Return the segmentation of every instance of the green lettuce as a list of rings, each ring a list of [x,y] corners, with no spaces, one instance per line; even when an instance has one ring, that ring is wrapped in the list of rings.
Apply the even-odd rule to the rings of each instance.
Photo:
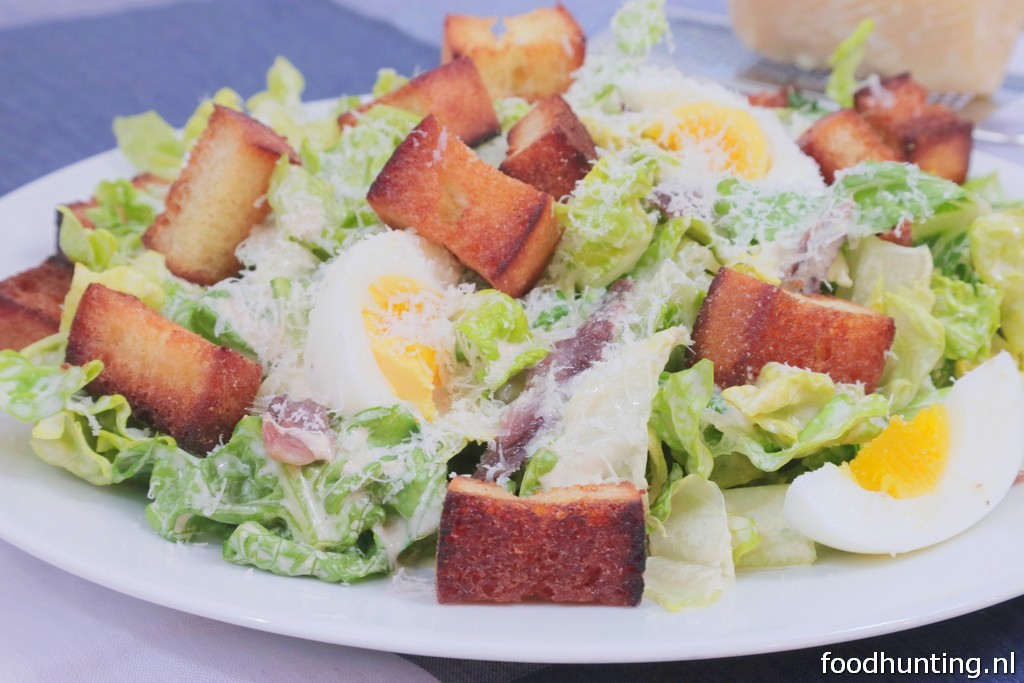
[[[378,70],[377,77],[371,90],[371,96],[374,98],[379,98],[401,88],[408,84],[410,79],[399,74],[394,69],[388,68]]]
[[[833,69],[826,86],[826,95],[841,107],[848,108],[853,106],[853,96],[857,88],[856,72],[864,58],[868,39],[875,28],[875,22],[869,18],[862,21],[850,36],[840,43],[833,54],[828,58],[828,65]]]
[[[530,104],[525,99],[518,97],[507,97],[498,99],[494,101],[495,110],[498,116],[502,132],[506,133],[528,113],[530,109]]]
[[[73,401],[75,394],[99,374],[103,366],[101,361],[91,361],[83,366],[62,365],[63,351],[66,341],[66,335],[52,335],[18,352],[13,350],[0,350],[0,410],[23,422],[34,422],[58,413]]]
[[[686,472],[708,478],[714,465],[713,456],[701,437],[701,417],[711,398],[714,387],[713,364],[704,358],[688,370],[664,375],[657,394],[653,402],[650,426],[659,439],[667,444],[674,460],[684,467]]]
[[[77,263],[74,268],[74,273],[70,287],[65,297],[60,324],[60,330],[65,333],[69,330],[82,296],[89,284],[98,283],[112,289],[129,294],[138,298],[149,307],[160,311],[165,299],[165,293],[162,283],[169,277],[165,268],[163,256],[155,252],[146,252],[131,265],[114,266],[98,272],[91,270],[82,263]]]
[[[612,19],[612,29],[618,49],[624,54],[637,57],[646,55],[660,42],[671,34],[665,11],[665,0],[632,0],[623,4]]]
[[[216,299],[230,299],[230,292],[218,289],[207,289],[176,278],[168,278],[165,287],[166,296],[161,312],[168,319],[198,334],[209,341],[219,345],[226,346],[250,356],[256,356],[255,352],[236,330],[215,309]]]
[[[187,147],[175,129],[155,111],[151,110],[134,116],[119,116],[114,119],[113,130],[119,149],[132,165],[141,171],[148,172],[168,180],[176,178],[180,170]]]
[[[512,298],[496,290],[482,290],[469,295],[467,302],[454,322],[458,352],[474,370],[475,379],[492,391],[502,386],[513,376],[543,359],[547,354],[547,349],[534,339],[527,316],[522,306]]]
[[[650,534],[650,551],[644,576],[645,596],[672,610],[707,607],[735,584],[735,571],[733,563],[732,535],[722,492],[714,483],[696,475],[681,477],[679,468],[675,467],[668,483],[650,509],[658,521]]]
[[[993,213],[976,219],[970,228],[970,243],[971,261],[982,282],[1001,291],[1003,296],[1000,312],[1001,334],[1011,352],[1019,357],[1024,351],[1024,208]]]
[[[932,279],[931,287],[935,297],[933,314],[942,324],[945,330],[945,342],[944,357],[950,360],[964,360],[978,363],[990,356],[991,343],[1000,325],[1000,308],[1002,301],[1002,291],[983,283],[972,284],[935,274]]]
[[[567,205],[557,214],[565,230],[549,268],[550,277],[565,288],[607,286],[634,268],[652,241],[658,212],[648,210],[643,203],[654,187],[660,166],[659,158],[639,151],[603,156],[578,185]]]
[[[119,241],[113,234],[104,229],[87,229],[73,212],[65,206],[59,206],[60,221],[59,244],[61,250],[72,262],[82,264],[94,271],[101,271],[106,269],[114,262],[118,252]]]
[[[211,115],[213,114],[215,105],[222,106],[237,111],[241,111],[243,107],[243,101],[240,95],[230,88],[221,88],[210,98],[203,100],[188,120],[183,130],[183,141],[186,147],[191,148],[206,129]]]
[[[313,575],[326,580],[349,580],[390,568],[389,556],[435,530],[447,476],[446,461],[463,443],[425,440],[413,415],[398,406],[368,410],[354,416],[341,427],[337,459],[298,467],[269,459],[262,440],[262,418],[252,416],[241,419],[228,443],[200,459],[179,450],[159,459],[153,467],[146,518],[157,533],[170,540],[186,541],[211,532],[229,535],[223,553],[229,560],[289,575]]]
[[[333,189],[336,202],[343,212],[341,228],[363,227],[380,223],[375,213],[367,204],[365,198],[370,186],[398,146],[421,120],[421,116],[393,107],[379,104],[361,116],[357,125],[348,127],[342,131],[337,144],[321,155],[322,175]]]
[[[816,559],[816,548],[814,542],[793,529],[786,523],[783,513],[783,505],[788,486],[783,485],[728,489],[723,492],[726,509],[729,515],[749,520],[755,530],[758,542],[755,546],[744,548],[736,559],[736,568],[781,567],[814,563]],[[751,531],[744,529],[748,536]]]
[[[335,199],[333,189],[327,181],[302,167],[291,163],[287,157],[281,157],[275,167],[267,194],[267,200],[274,213],[276,229],[286,237],[302,245],[323,259],[327,259],[336,254],[340,246],[339,229],[345,218],[343,211]]]

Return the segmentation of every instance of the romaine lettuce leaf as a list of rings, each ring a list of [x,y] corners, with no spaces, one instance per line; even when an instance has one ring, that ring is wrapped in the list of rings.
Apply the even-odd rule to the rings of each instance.
[[[126,117],[118,116],[113,120],[113,130],[119,149],[133,166],[144,172],[148,172],[168,180],[173,180],[179,174],[187,147],[174,128],[155,111],[150,110],[141,114]]]
[[[65,298],[60,325],[61,332],[67,332],[70,328],[82,296],[90,284],[99,283],[111,289],[129,294],[138,298],[149,307],[159,311],[163,305],[165,298],[165,292],[162,283],[168,278],[163,255],[150,251],[137,258],[133,266],[116,266],[97,272],[80,263],[76,263],[70,288]]]
[[[723,492],[726,509],[730,515],[750,520],[755,528],[758,541],[757,545],[739,554],[736,560],[736,569],[745,568],[780,567],[814,563],[816,559],[816,548],[814,542],[790,527],[786,522],[783,513],[783,505],[788,485],[773,485],[730,489]]]
[[[538,362],[547,355],[547,349],[534,339],[526,314],[522,306],[512,298],[496,290],[481,290],[470,295],[454,323],[458,352],[473,369],[476,380],[492,391],[502,386],[514,375]]]
[[[0,350],[0,410],[23,422],[34,422],[58,413],[74,400],[74,395],[99,374],[103,366],[101,361],[92,361],[80,367],[62,364],[67,335],[57,334],[46,338],[27,347],[19,353],[13,350]]]
[[[853,106],[853,96],[857,88],[856,72],[864,58],[868,39],[875,28],[875,23],[873,19],[869,18],[862,21],[850,36],[842,41],[828,60],[828,65],[833,69],[826,86],[826,95],[841,107],[848,108]]]
[[[658,392],[653,401],[650,426],[659,439],[667,444],[674,460],[684,467],[686,472],[709,478],[714,465],[713,456],[701,436],[701,417],[711,398],[714,387],[713,364],[704,358],[689,369],[663,376]]]
[[[650,532],[650,552],[645,573],[645,596],[672,610],[707,607],[735,584],[731,533],[723,495],[715,484],[697,475],[679,477],[680,470],[675,468],[668,484],[652,505],[652,515],[657,509],[660,523]]]
[[[983,283],[973,284],[935,274],[932,279],[932,290],[935,295],[933,314],[942,324],[945,329],[945,344],[944,355],[946,359],[979,362],[990,356],[992,340],[1000,326],[1000,308],[1002,301],[1002,291]]]
[[[970,228],[970,247],[972,264],[984,283],[1001,291],[1003,296],[1000,312],[1001,333],[1009,350],[1018,357],[1024,352],[1024,208],[993,213],[976,219]]]
[[[657,44],[667,37],[671,41],[669,25],[665,13],[665,0],[632,0],[623,4],[612,19],[612,29],[617,47],[623,54],[638,57],[647,55]]]
[[[187,148],[191,148],[206,129],[211,115],[213,114],[215,105],[223,106],[236,111],[241,111],[244,103],[240,95],[230,88],[225,87],[218,90],[212,98],[203,100],[188,120],[183,130],[183,141]]]
[[[549,278],[564,288],[607,286],[634,268],[652,241],[658,212],[646,210],[643,200],[653,189],[661,162],[658,157],[638,151],[603,156],[578,185],[564,210],[559,210],[558,216],[565,230],[548,270]]]

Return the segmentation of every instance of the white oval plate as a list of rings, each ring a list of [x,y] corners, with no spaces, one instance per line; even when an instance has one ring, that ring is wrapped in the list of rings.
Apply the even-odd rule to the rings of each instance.
[[[0,420],[0,537],[40,559],[93,582],[151,602],[235,624],[308,639],[395,652],[448,657],[540,662],[632,662],[692,659],[763,653],[832,643],[902,630],[971,612],[1024,593],[1024,537],[1019,520],[1024,516],[1024,487],[1015,487],[996,510],[971,530],[939,546],[896,558],[861,557],[825,551],[814,566],[740,574],[736,589],[707,610],[671,613],[646,600],[639,608],[538,605],[492,606],[441,606],[436,603],[427,575],[419,590],[385,579],[348,587],[277,576],[223,562],[219,546],[169,544],[151,531],[144,519],[145,491],[128,487],[97,488],[35,458],[27,445],[29,428],[3,416]],[[107,152],[78,163],[32,183],[0,199],[0,219],[4,248],[0,253],[0,278],[32,266],[53,252],[55,241],[54,206],[89,196],[97,180],[131,175],[131,170],[117,152]],[[1024,168],[978,153],[974,169],[979,174],[998,168],[1007,187],[1024,186]]]

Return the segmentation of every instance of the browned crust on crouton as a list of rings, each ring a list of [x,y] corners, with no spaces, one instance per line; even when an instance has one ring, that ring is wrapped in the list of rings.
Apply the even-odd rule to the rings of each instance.
[[[764,90],[751,93],[747,95],[748,102],[753,106],[769,108],[784,108],[789,106],[789,96],[793,89],[787,85],[774,90]]]
[[[908,73],[881,79],[878,83],[861,88],[854,95],[854,108],[867,122],[879,132],[886,144],[895,149],[903,149],[898,139],[892,132],[893,125],[897,122],[912,119],[918,116],[927,104],[928,91]]]
[[[836,172],[856,165],[864,161],[905,161],[903,154],[886,145],[876,130],[851,109],[844,109],[823,117],[813,124],[798,140],[801,150],[816,161],[826,182],[830,184],[834,182]]]
[[[70,287],[73,271],[68,263],[52,256],[38,266],[0,281],[0,349],[20,349],[58,331],[63,302]]]
[[[459,476],[451,481],[446,495],[439,530],[436,578],[437,599],[440,603],[519,602],[526,600],[632,606],[640,602],[644,589],[643,574],[646,562],[644,512],[639,491],[629,483],[581,486],[555,489],[524,498],[511,495],[499,485]]]
[[[500,123],[485,85],[476,67],[469,58],[460,58],[417,76],[404,86],[356,109],[343,113],[337,121],[342,128],[356,124],[361,114],[375,106],[385,104],[423,116],[432,114],[446,127],[453,132],[468,146],[476,146],[498,135],[501,131]]]
[[[792,293],[747,275],[723,267],[715,277],[700,311],[694,329],[693,359],[708,358],[714,363],[715,381],[722,388],[754,382],[765,363],[776,362],[827,374],[836,382],[863,383],[867,392],[874,391],[881,377],[887,352],[893,341],[896,326],[891,318],[848,301],[828,296],[808,296]]]
[[[585,33],[569,12],[559,3],[553,8],[541,8],[527,13],[503,18],[504,33],[500,38],[493,32],[499,18],[449,14],[445,19],[442,47],[442,63],[461,57],[469,57],[475,62],[492,98],[518,96],[533,101],[551,94],[565,92],[571,83],[573,72],[583,64],[586,45]]]
[[[973,122],[940,105],[929,105],[915,118],[897,122],[893,125],[892,133],[899,141],[908,161],[917,165],[923,170],[959,184],[967,179],[973,142]]]
[[[909,221],[903,220],[895,227],[889,231],[878,235],[879,239],[903,246],[909,247],[913,246],[912,231],[912,226]]]
[[[67,362],[78,366],[97,358],[104,363],[104,370],[85,389],[94,395],[122,394],[129,401],[134,415],[175,438],[182,447],[201,456],[229,437],[234,427],[252,405],[261,381],[261,369],[257,363],[228,348],[218,346],[153,311],[135,297],[94,283],[85,290],[70,329],[66,354]]]
[[[591,136],[562,97],[558,95],[550,95],[542,100],[525,116],[511,128],[508,134],[509,148],[505,159],[500,167],[501,171],[559,199],[571,194],[577,182],[587,175],[598,153]]]
[[[504,174],[482,161],[432,116],[427,116],[398,147],[369,190],[367,200],[385,224],[399,229],[412,227],[425,238],[448,249],[464,264],[478,273],[496,288],[514,297],[520,296],[530,289],[542,273],[561,235],[561,229],[555,218],[551,196]]]
[[[216,106],[207,127],[194,148],[186,166],[168,193],[165,210],[142,237],[145,247],[164,253],[169,270],[180,277],[199,284],[210,285],[238,273],[240,264],[235,256],[235,249],[249,234],[253,226],[262,221],[270,209],[265,199],[274,165],[282,155],[287,155],[293,163],[299,163],[298,158],[285,139],[266,126],[243,114],[221,106]]]

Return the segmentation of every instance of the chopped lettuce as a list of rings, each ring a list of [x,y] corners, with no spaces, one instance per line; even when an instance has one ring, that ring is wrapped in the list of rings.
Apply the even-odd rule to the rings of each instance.
[[[81,367],[61,364],[66,337],[62,335],[53,335],[23,349],[21,353],[11,350],[0,350],[0,410],[23,422],[34,422],[58,413],[74,400],[74,395],[99,374],[103,366],[101,361],[92,361]]]
[[[643,56],[650,52],[654,46],[666,38],[671,39],[668,21],[664,10],[665,0],[631,0],[622,5],[612,19],[612,29],[618,49],[624,54],[634,56]]]
[[[104,270],[114,261],[118,248],[118,241],[113,234],[104,229],[87,229],[73,212],[65,206],[59,206],[60,221],[59,244],[61,250],[70,261],[83,264],[91,270],[98,271]]]
[[[303,167],[290,163],[287,157],[282,156],[275,167],[267,194],[267,200],[273,211],[276,228],[284,237],[302,245],[321,258],[326,259],[334,255],[340,247],[339,229],[345,217],[334,196],[333,188],[322,178],[312,173]]]
[[[171,181],[177,176],[182,164],[186,150],[186,145],[172,126],[153,110],[144,113],[132,116],[119,116],[114,119],[113,130],[119,149],[133,166],[144,172],[148,172]]]
[[[675,468],[673,476],[652,505],[652,514],[657,510],[659,522],[650,535],[650,553],[644,575],[646,596],[671,610],[706,607],[714,602],[735,583],[731,532],[723,494],[714,483],[696,475],[679,477],[680,470]]]
[[[945,329],[945,342],[944,357],[950,360],[964,360],[972,362],[979,362],[989,357],[991,350],[991,343],[1000,325],[1000,308],[1002,301],[1002,291],[983,283],[973,284],[935,274],[932,279],[931,287],[935,297],[933,314],[942,324]]]
[[[456,340],[459,353],[474,370],[475,379],[492,391],[502,386],[513,376],[543,359],[547,354],[547,349],[534,339],[525,311],[519,303],[510,297],[496,290],[481,290],[470,295],[455,322]]]
[[[743,548],[736,558],[736,569],[745,568],[780,567],[814,563],[816,559],[816,548],[814,542],[792,528],[786,523],[783,513],[783,505],[788,485],[773,485],[731,489],[723,492],[726,509],[730,516],[748,520],[756,531],[757,543],[753,547]],[[750,535],[749,529],[743,527],[745,534]]]
[[[1014,209],[994,213],[977,218],[970,228],[970,247],[972,264],[983,282],[1003,293],[1000,315],[1001,334],[1012,353],[1019,356],[1024,352],[1024,209]]]
[[[646,209],[644,200],[653,189],[660,165],[659,158],[640,151],[603,156],[578,185],[564,210],[558,214],[565,231],[548,270],[552,280],[566,288],[607,286],[636,266],[653,239],[658,212]]]
[[[221,106],[241,112],[244,103],[240,95],[230,88],[220,88],[212,98],[203,100],[188,120],[183,130],[183,139],[185,146],[191,148],[206,129],[211,115],[213,114],[215,105]]]
[[[714,465],[713,456],[701,437],[701,417],[711,398],[714,387],[713,365],[708,359],[703,359],[687,370],[665,375],[653,402],[650,426],[659,439],[667,444],[674,460],[684,467],[686,472],[708,478]]]
[[[864,58],[866,51],[867,42],[875,27],[875,21],[869,18],[862,21],[850,36],[840,43],[833,54],[829,57],[828,65],[833,69],[826,86],[826,95],[841,107],[848,108],[853,106],[853,96],[857,88],[856,72]]]
[[[495,110],[498,116],[502,132],[506,133],[528,113],[530,109],[530,104],[525,99],[518,97],[507,97],[498,99],[494,101]]]
[[[377,77],[371,91],[372,98],[379,98],[401,88],[408,84],[410,79],[399,74],[393,68],[383,68],[378,70]]]
[[[98,283],[112,289],[129,294],[138,298],[151,308],[160,311],[165,299],[165,292],[162,284],[167,277],[163,256],[155,252],[147,252],[131,266],[115,266],[99,272],[91,270],[82,263],[76,263],[70,288],[65,298],[60,325],[61,332],[67,332],[70,328],[82,296],[89,284]]]

